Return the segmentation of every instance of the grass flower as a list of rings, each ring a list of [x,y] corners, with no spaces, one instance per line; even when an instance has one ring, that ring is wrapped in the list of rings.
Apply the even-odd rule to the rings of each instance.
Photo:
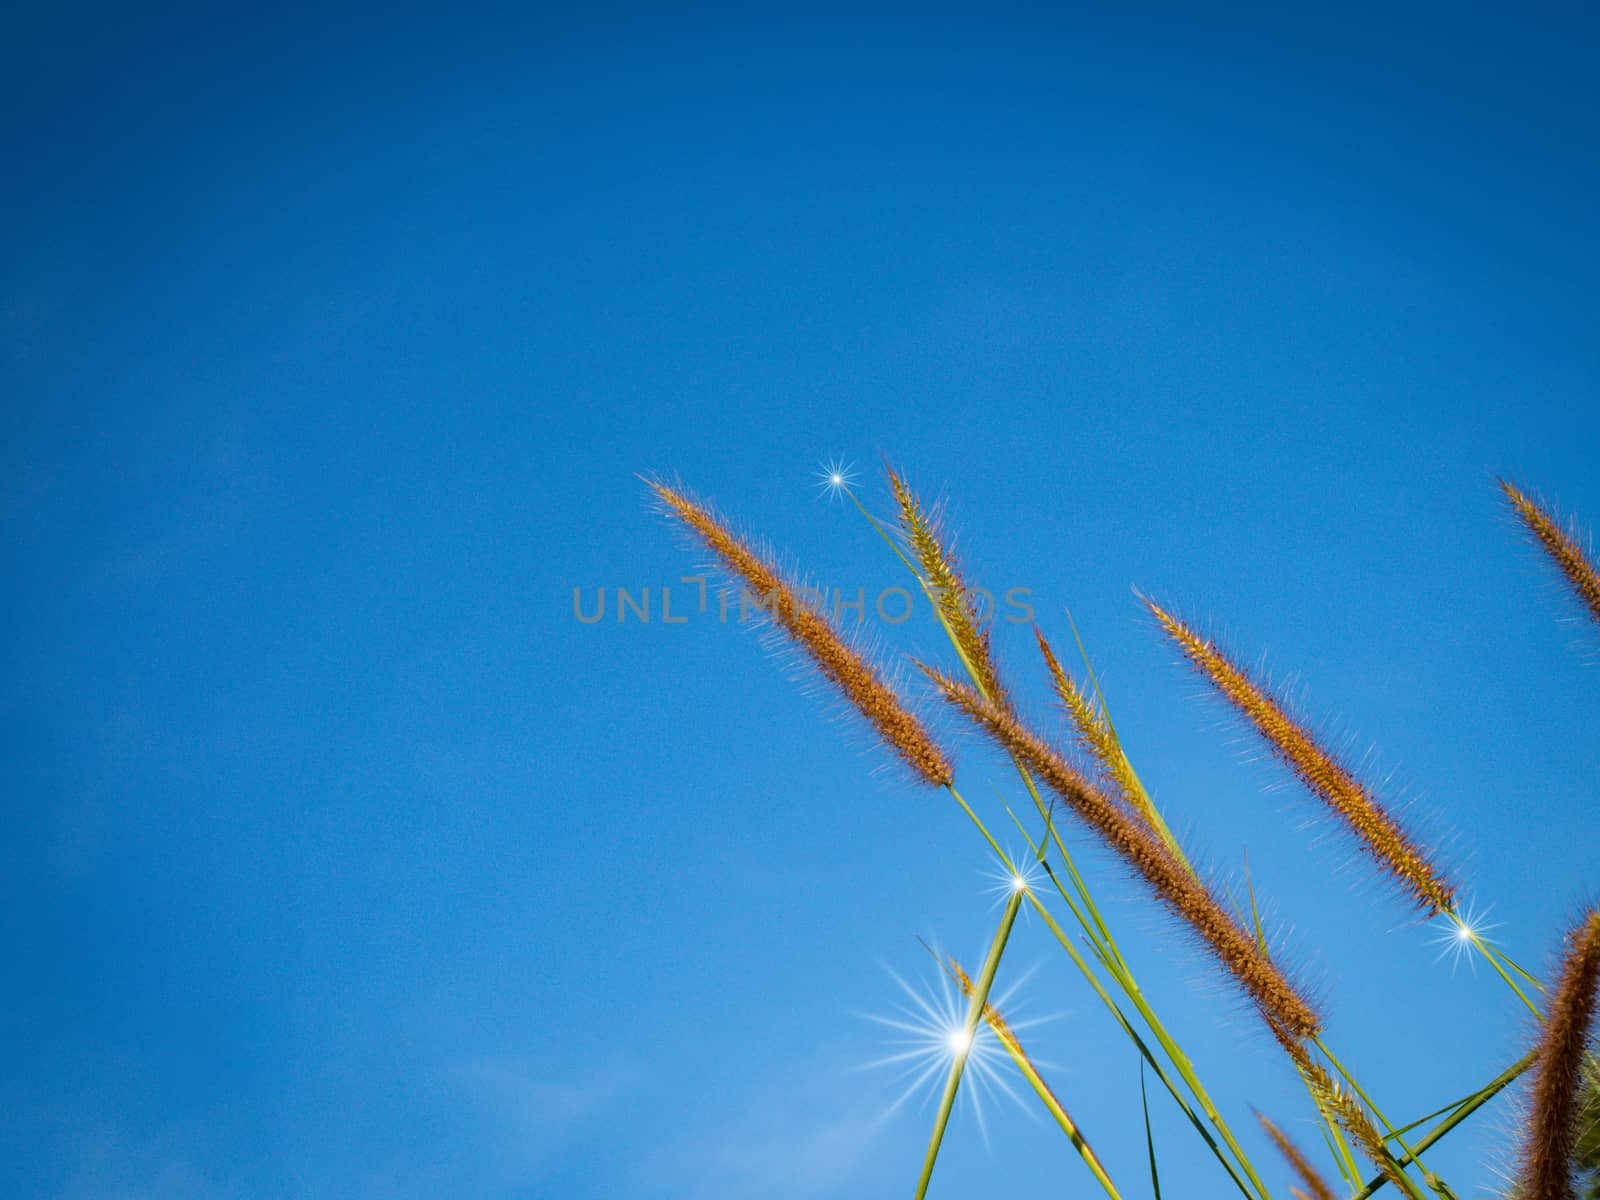
[[[1130,807],[1140,811],[1147,820],[1150,814],[1141,811],[1144,792],[1119,742],[1092,695],[1083,690],[1061,665],[1051,646],[1039,630],[1035,629],[1035,636],[1058,700],[1071,721],[1081,742],[1099,764],[1107,780],[1113,785],[1117,798]]]
[[[1254,936],[1242,929],[1208,888],[1182,866],[1148,827],[1080,774],[1060,754],[1016,717],[969,686],[933,669],[922,668],[945,698],[1050,788],[1073,813],[1124,860],[1170,910],[1187,922],[1223,968],[1243,987],[1273,1027],[1296,1039],[1314,1036],[1321,1028],[1320,1017],[1268,957]]]
[[[1293,1189],[1297,1195],[1305,1196],[1309,1200],[1335,1200],[1335,1193],[1301,1150],[1268,1118],[1258,1113],[1258,1119],[1270,1139],[1288,1163],[1303,1185],[1302,1189]]]
[[[889,468],[888,477],[897,505],[899,525],[924,583],[951,638],[983,695],[1007,710],[1011,705],[994,663],[989,630],[971,592],[939,534],[934,522],[900,475]]]
[[[1276,698],[1206,638],[1147,598],[1146,604],[1169,637],[1222,696],[1255,726],[1277,756],[1354,831],[1375,862],[1392,876],[1416,902],[1432,913],[1453,909],[1454,891],[1435,862],[1333,754],[1321,746],[1308,730],[1289,716]]]
[[[1550,999],[1538,1048],[1530,1107],[1524,1141],[1521,1186],[1517,1200],[1572,1200],[1571,1166],[1579,1134],[1579,1095],[1587,1061],[1587,1046],[1595,1018],[1597,982],[1600,978],[1600,908],[1595,908],[1571,934],[1556,986]]]
[[[1035,627],[1035,636],[1060,704],[1072,723],[1080,741],[1099,765],[1100,772],[1115,797],[1148,826],[1187,871],[1194,873],[1181,846],[1134,770],[1103,704],[1078,684],[1062,666],[1042,632]]]
[[[652,479],[648,483],[668,512],[682,522],[711,552],[723,568],[739,579],[766,604],[769,617],[813,663],[819,672],[871,724],[883,741],[924,781],[944,787],[954,780],[948,757],[861,652],[850,646],[829,618],[808,603],[774,565],[732,532],[724,521],[682,491]]]
[[[1365,1155],[1377,1165],[1385,1178],[1399,1189],[1414,1197],[1418,1194],[1416,1186],[1390,1153],[1384,1139],[1359,1099],[1339,1083],[1322,1064],[1314,1060],[1303,1046],[1284,1041],[1285,1047],[1294,1061],[1314,1102],[1325,1117],[1339,1126]]]
[[[1500,479],[1500,486],[1517,515],[1562,573],[1574,591],[1596,620],[1600,620],[1600,574],[1576,537],[1561,525],[1552,512],[1539,504],[1509,481]]]

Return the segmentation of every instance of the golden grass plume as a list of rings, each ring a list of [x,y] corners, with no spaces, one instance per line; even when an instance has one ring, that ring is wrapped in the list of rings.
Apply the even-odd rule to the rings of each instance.
[[[1578,1135],[1579,1088],[1582,1080],[1596,1009],[1596,987],[1600,977],[1600,908],[1595,908],[1571,934],[1558,981],[1549,1001],[1535,1063],[1531,1101],[1524,1138],[1521,1181],[1518,1200],[1572,1200],[1571,1164]]]
[[[1223,697],[1253,725],[1285,764],[1351,828],[1378,866],[1388,872],[1415,901],[1432,914],[1454,908],[1454,890],[1439,867],[1398,822],[1331,752],[1322,747],[1309,731],[1289,716],[1276,698],[1214,644],[1147,597],[1144,601],[1170,639]]]
[[[897,521],[940,615],[959,651],[985,696],[1009,710],[1011,704],[994,662],[989,631],[969,589],[935,523],[901,475],[891,467],[885,469],[898,508]]]
[[[1322,1064],[1312,1059],[1303,1046],[1283,1041],[1284,1045],[1300,1071],[1310,1093],[1319,1110],[1338,1124],[1367,1157],[1379,1167],[1385,1178],[1399,1190],[1408,1193],[1412,1190],[1399,1164],[1389,1152],[1384,1140],[1357,1097],[1339,1084]]]
[[[1188,923],[1225,971],[1244,988],[1273,1028],[1295,1038],[1313,1037],[1322,1027],[1319,1016],[1268,957],[1254,936],[1241,928],[1215,896],[1198,878],[1187,871],[1144,823],[1081,775],[1065,758],[1014,715],[980,694],[976,689],[926,665],[922,667],[944,698],[1047,785],[1104,843],[1115,851],[1171,911]]]
[[[1336,1200],[1335,1192],[1300,1149],[1271,1120],[1257,1112],[1257,1117],[1268,1136],[1304,1185],[1304,1193],[1312,1200]]]
[[[1577,538],[1562,525],[1550,509],[1540,504],[1508,480],[1500,479],[1499,484],[1516,514],[1562,573],[1574,591],[1596,620],[1600,622],[1600,574]]]
[[[646,480],[667,511],[683,523],[733,576],[738,577],[766,606],[770,617],[849,703],[871,724],[886,745],[896,752],[918,777],[931,784],[944,787],[954,780],[949,758],[868,660],[850,645],[824,613],[809,605],[776,567],[728,528],[711,510],[681,490],[658,480]]]
[[[1057,698],[1071,721],[1081,742],[1097,762],[1116,799],[1137,814],[1159,834],[1163,826],[1105,714],[1092,696],[1082,689],[1062,665],[1042,632],[1036,628],[1034,632]]]

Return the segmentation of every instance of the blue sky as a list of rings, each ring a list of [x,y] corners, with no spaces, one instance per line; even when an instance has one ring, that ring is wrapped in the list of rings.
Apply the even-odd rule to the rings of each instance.
[[[248,14],[30,5],[12,14],[0,62],[6,172],[0,237],[5,711],[1,1149],[14,1195],[46,1197],[874,1197],[911,1189],[931,1110],[879,1069],[899,976],[929,979],[919,936],[976,960],[996,920],[984,849],[947,800],[910,784],[746,631],[703,616],[664,626],[658,599],[698,562],[648,509],[636,472],[677,472],[819,581],[872,593],[899,580],[870,530],[811,486],[819,462],[843,455],[881,509],[880,455],[946,502],[971,575],[994,588],[1025,587],[1058,641],[1071,605],[1138,766],[1172,819],[1227,879],[1250,872],[1330,1014],[1331,1035],[1395,1115],[1421,1116],[1514,1059],[1530,1028],[1491,976],[1457,969],[1182,669],[1139,612],[1134,586],[1170,601],[1272,674],[1435,837],[1512,952],[1540,966],[1595,885],[1597,642],[1503,513],[1492,479],[1507,472],[1591,521],[1599,519],[1595,27],[1577,12],[1369,11],[842,8],[801,12],[314,7]],[[1254,1103],[1309,1141],[1305,1100],[1278,1053],[1109,863],[1085,852],[1146,984],[1241,1127]],[[1001,971],[1019,1015],[1057,1016],[1034,1035],[1052,1081],[1131,1194],[1142,1194],[1137,1064],[1036,920],[1023,923]],[[933,1194],[1092,1187],[1049,1126],[991,1104],[987,1146],[969,1109],[957,1114]],[[1502,1105],[1431,1158],[1467,1197],[1492,1186],[1513,1126]],[[1164,1163],[1187,1197],[1226,1195],[1167,1106],[1154,1108]],[[965,791],[1001,822],[1005,771],[950,725]],[[655,620],[578,622],[572,595],[651,587]],[[1048,716],[1024,626],[999,631],[1000,654],[1033,712]],[[927,623],[873,627],[886,659],[940,652]]]

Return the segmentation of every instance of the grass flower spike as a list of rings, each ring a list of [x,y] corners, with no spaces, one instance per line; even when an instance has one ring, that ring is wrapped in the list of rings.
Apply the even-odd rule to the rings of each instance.
[[[1104,707],[1066,672],[1042,632],[1035,627],[1035,636],[1057,697],[1076,730],[1080,740],[1099,764],[1105,780],[1110,784],[1116,798],[1134,812],[1161,840],[1167,849],[1188,872],[1195,873],[1181,846],[1134,770]]]
[[[900,475],[890,468],[887,474],[898,508],[898,522],[915,560],[920,575],[955,646],[984,695],[1003,708],[1011,708],[993,659],[989,633],[968,587],[939,536],[934,523]]]
[[[1051,646],[1039,630],[1035,628],[1035,637],[1049,673],[1054,691],[1077,731],[1080,739],[1101,766],[1107,779],[1115,786],[1119,799],[1142,813],[1147,820],[1150,814],[1143,809],[1147,801],[1144,791],[1118,741],[1092,697],[1079,687],[1061,665]]]
[[[1438,867],[1395,819],[1332,753],[1323,748],[1307,729],[1288,716],[1281,704],[1212,642],[1147,598],[1146,604],[1166,632],[1195,667],[1262,734],[1277,756],[1355,832],[1378,865],[1390,873],[1419,904],[1433,913],[1454,909],[1454,892]]]
[[[1323,1117],[1344,1131],[1369,1159],[1378,1166],[1384,1179],[1413,1198],[1420,1196],[1418,1188],[1391,1153],[1360,1099],[1333,1077],[1324,1065],[1313,1059],[1305,1046],[1279,1038],[1297,1068],[1310,1095]]]
[[[923,781],[945,787],[954,780],[949,760],[918,719],[906,709],[896,692],[882,680],[873,665],[848,643],[825,615],[806,603],[775,566],[739,538],[707,508],[679,490],[650,479],[649,484],[668,511],[693,532],[728,572],[742,580],[752,593],[766,604],[771,619],[805,654],[824,677],[865,717],[882,739]]]
[[[1553,514],[1507,480],[1502,479],[1499,484],[1517,515],[1560,570],[1595,619],[1600,622],[1600,574],[1576,537],[1561,526]]]
[[[1244,988],[1273,1027],[1293,1038],[1313,1037],[1321,1028],[1320,1018],[1267,956],[1253,935],[1241,928],[1207,887],[1183,867],[1141,820],[1085,779],[1063,757],[1012,714],[979,694],[976,689],[933,669],[923,668],[943,696],[1050,788],[1102,840],[1122,857],[1164,904],[1191,926],[1225,970]]]
[[[1518,1200],[1572,1200],[1571,1165],[1579,1133],[1579,1092],[1586,1064],[1587,1048],[1595,1017],[1597,984],[1600,980],[1600,908],[1593,910],[1573,933],[1549,1007],[1539,1045],[1524,1147],[1522,1185]]]
[[[1303,1186],[1302,1193],[1310,1200],[1336,1200],[1334,1191],[1297,1146],[1269,1119],[1258,1113],[1258,1119],[1269,1137],[1301,1181]]]

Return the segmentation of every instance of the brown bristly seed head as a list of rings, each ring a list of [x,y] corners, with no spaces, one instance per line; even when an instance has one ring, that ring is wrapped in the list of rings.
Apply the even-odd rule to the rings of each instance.
[[[1310,1200],[1336,1200],[1335,1192],[1297,1146],[1270,1120],[1263,1114],[1257,1113],[1257,1118],[1276,1147],[1305,1186],[1305,1190],[1294,1188],[1293,1192],[1308,1196]]]
[[[931,519],[905,481],[893,468],[885,467],[898,508],[898,522],[942,617],[985,694],[1003,707],[1010,709],[1010,701],[994,663],[989,630],[977,612],[972,595]]]
[[[1293,1059],[1320,1111],[1337,1122],[1368,1158],[1378,1166],[1386,1178],[1400,1190],[1408,1190],[1402,1170],[1389,1152],[1384,1140],[1357,1098],[1341,1086],[1320,1063],[1313,1060],[1303,1045],[1290,1043],[1280,1036],[1280,1041]]]
[[[1519,518],[1563,574],[1574,591],[1596,620],[1600,622],[1600,574],[1576,537],[1562,526],[1554,514],[1508,480],[1502,478],[1498,483]]]
[[[767,604],[770,617],[846,700],[850,702],[919,777],[932,785],[947,786],[954,780],[947,756],[865,657],[849,645],[827,617],[806,603],[778,569],[744,542],[704,506],[681,491],[656,480],[646,480],[668,511],[693,532],[728,572],[737,577]]]
[[[1578,1132],[1579,1091],[1596,1009],[1596,985],[1600,978],[1600,908],[1595,908],[1571,934],[1556,987],[1550,995],[1534,1072],[1531,1102],[1524,1139],[1521,1185],[1517,1200],[1572,1200],[1571,1163]]]
[[[1392,876],[1416,902],[1433,914],[1454,908],[1454,891],[1435,863],[1362,784],[1302,726],[1287,714],[1280,703],[1213,643],[1146,597],[1144,601],[1171,640],[1221,695],[1255,727],[1275,754],[1354,831],[1375,862]]]
[[[1115,798],[1148,824],[1151,814],[1142,811],[1143,791],[1104,714],[1089,695],[1081,689],[1062,666],[1042,632],[1036,627],[1034,632],[1058,699],[1074,725],[1080,739],[1099,764],[1106,779],[1113,785]]]
[[[1047,785],[1085,825],[1124,860],[1170,910],[1187,922],[1223,968],[1243,987],[1272,1027],[1297,1040],[1313,1036],[1321,1029],[1321,1019],[1264,953],[1253,936],[1242,929],[1208,888],[1179,864],[1147,826],[1088,781],[1055,750],[1012,713],[990,702],[972,687],[934,669],[919,664],[946,700]]]

